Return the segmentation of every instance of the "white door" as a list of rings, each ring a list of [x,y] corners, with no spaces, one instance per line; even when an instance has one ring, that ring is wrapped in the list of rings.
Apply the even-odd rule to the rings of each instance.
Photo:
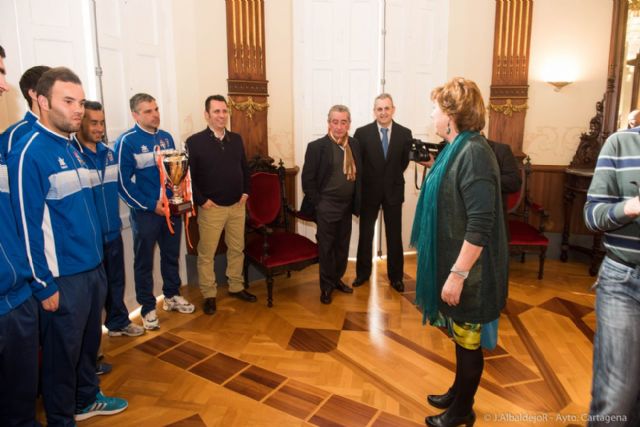
[[[384,91],[393,95],[396,108],[395,120],[411,129],[414,137],[425,141],[440,142],[433,131],[430,116],[432,109],[430,93],[433,88],[444,83],[446,77],[446,52],[448,28],[448,6],[445,0],[386,0],[385,14],[384,73]],[[412,161],[405,173],[405,202],[403,206],[402,230],[404,250],[409,252],[410,235],[419,192],[414,185],[415,165]],[[383,254],[386,254],[386,245],[383,230],[381,241]],[[418,165],[418,181],[422,176],[422,167]]]
[[[11,103],[6,108],[0,129],[20,118],[28,108],[28,106],[19,91],[18,82],[23,72],[30,67],[38,65],[46,65],[51,67],[64,66],[73,70],[79,77],[87,94],[94,94],[92,66],[84,59],[91,48],[91,27],[85,18],[89,9],[89,2],[78,0],[59,0],[54,2],[45,0],[0,0],[0,41],[7,52],[8,81],[12,84],[12,91],[5,101]]]
[[[177,146],[182,146],[177,125],[177,108],[175,98],[175,69],[173,58],[173,40],[170,3],[166,0],[149,1],[145,0],[97,0],[96,5],[96,31],[98,43],[99,61],[102,72],[102,90],[108,139],[112,147],[117,137],[134,125],[129,106],[129,100],[135,93],[146,92],[155,98],[160,109],[161,123],[160,127],[172,134]],[[129,222],[129,208],[121,201],[120,208],[123,225],[123,238],[125,254],[125,269],[129,272],[133,272],[133,239]],[[127,275],[125,301],[129,307],[136,306],[132,273]],[[161,295],[160,264],[159,251],[156,251],[154,263],[155,295]],[[185,262],[180,262],[180,277],[186,278]],[[185,247],[182,242],[181,252]]]
[[[97,0],[96,21],[100,63],[103,73],[102,80],[103,96],[109,140],[113,142],[121,134],[133,125],[129,105],[129,98],[138,92],[145,92],[156,98],[161,113],[161,127],[171,133],[179,144],[175,113],[175,99],[172,95],[172,89],[175,85],[173,66],[167,52],[172,52],[172,43],[170,7],[166,1],[124,0]]]
[[[350,108],[352,117],[351,136],[357,127],[371,120],[372,101],[380,88],[380,65],[381,30],[380,21],[381,4],[379,0],[306,0],[294,2],[294,72],[296,77],[294,82],[295,128],[295,163],[302,166],[307,143],[327,134],[327,112],[333,104],[344,104]],[[350,250],[351,257],[356,255],[358,222],[354,219]],[[315,240],[315,225],[301,224],[298,231],[310,238]],[[302,200],[301,186],[299,185],[298,200]]]

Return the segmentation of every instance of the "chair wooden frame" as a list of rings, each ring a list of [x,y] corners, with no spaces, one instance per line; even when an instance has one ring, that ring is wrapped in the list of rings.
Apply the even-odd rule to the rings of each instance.
[[[273,292],[274,276],[286,273],[289,278],[291,271],[299,271],[319,261],[317,249],[317,244],[305,237],[289,231],[289,216],[304,218],[289,206],[287,202],[285,188],[285,169],[281,160],[278,168],[272,165],[273,159],[260,160],[256,159],[252,164],[252,180],[260,174],[272,174],[277,176],[279,183],[278,195],[280,202],[279,212],[273,220],[266,224],[256,224],[252,222],[250,205],[248,207],[247,222],[248,226],[244,268],[245,283],[248,283],[248,268],[251,264],[265,277],[267,288],[267,307],[273,307]],[[304,246],[306,255],[294,261],[271,266],[269,261],[273,259],[272,249],[289,243]],[[255,232],[257,236],[252,237],[251,232]],[[247,203],[252,203],[250,197]]]
[[[542,279],[544,272],[544,265],[548,243],[548,239],[544,234],[547,223],[550,214],[540,205],[532,201],[529,194],[529,181],[531,173],[531,167],[530,158],[527,156],[524,163],[521,168],[522,180],[522,185],[516,203],[507,210],[508,217],[507,221],[509,233],[509,246],[511,254],[519,254],[521,257],[521,262],[525,262],[525,255],[528,253],[537,253],[539,258],[538,279]],[[531,213],[539,216],[539,226],[535,227],[529,223]],[[535,238],[529,243],[527,243],[525,236],[530,236]]]

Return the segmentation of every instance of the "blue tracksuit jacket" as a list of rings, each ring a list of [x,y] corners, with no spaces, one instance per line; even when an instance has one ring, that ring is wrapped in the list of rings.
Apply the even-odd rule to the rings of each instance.
[[[174,141],[170,134],[162,130],[152,133],[146,131],[136,124],[133,128],[125,132],[117,139],[114,149],[116,153],[119,170],[119,193],[121,198],[133,209],[153,212],[163,190],[160,183],[160,178],[154,155],[155,146],[159,146],[161,150],[175,149]],[[135,181],[131,180],[135,175]]]
[[[11,205],[8,180],[8,173],[4,155],[0,152],[0,272],[0,317],[21,304],[31,296],[31,291],[29,284],[31,277],[31,271],[28,263],[24,245],[18,235],[18,228]]]
[[[97,144],[95,153],[83,146],[74,135],[73,140],[74,145],[81,154],[90,172],[92,190],[101,227],[103,236],[103,243],[110,242],[119,236],[121,232],[121,221],[119,211],[118,184],[118,168],[114,152],[107,145],[102,142]]]
[[[8,164],[11,199],[15,216],[20,221],[19,232],[25,243],[27,255],[34,279],[34,295],[41,301],[56,293],[57,287],[54,278],[85,272],[98,266],[102,260],[102,235],[91,188],[90,173],[81,155],[69,139],[44,127],[37,121],[20,154],[10,156]]]
[[[8,154],[14,147],[17,142],[24,136],[32,130],[33,126],[38,119],[39,118],[28,109],[23,119],[7,128],[0,136],[0,153],[7,159]]]

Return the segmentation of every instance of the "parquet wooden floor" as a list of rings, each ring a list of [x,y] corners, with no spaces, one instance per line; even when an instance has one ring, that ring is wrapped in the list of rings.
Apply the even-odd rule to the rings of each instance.
[[[389,288],[383,262],[377,263],[372,282],[356,289],[353,295],[334,293],[334,302],[328,306],[320,304],[317,266],[275,280],[274,308],[267,308],[264,281],[253,282],[251,289],[260,300],[252,305],[226,296],[226,287],[221,287],[215,316],[203,315],[198,288],[185,287],[183,293],[198,305],[196,313],[189,315],[159,311],[161,329],[137,338],[103,336],[103,349],[107,361],[113,364],[113,372],[100,378],[105,394],[128,398],[130,407],[120,415],[85,420],[81,426],[399,426],[424,426],[424,417],[440,412],[426,403],[426,394],[445,392],[454,379],[454,345],[441,331],[421,324],[421,315],[413,305],[415,257],[406,257],[406,291],[402,296]],[[498,349],[486,354],[485,371],[475,402],[477,426],[528,425],[555,426],[584,425],[590,394],[593,331],[595,326],[593,283],[585,264],[547,261],[544,281],[536,280],[537,260],[532,258],[523,265],[513,259],[508,306],[500,319]],[[345,282],[350,283],[354,277],[354,264],[350,263]]]

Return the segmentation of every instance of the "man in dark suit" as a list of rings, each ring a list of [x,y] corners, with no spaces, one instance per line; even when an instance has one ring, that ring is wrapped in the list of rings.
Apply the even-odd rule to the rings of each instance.
[[[315,218],[317,223],[317,233],[316,237],[319,249],[320,282],[321,294],[320,300],[324,304],[330,304],[332,300],[332,291],[336,289],[345,293],[353,293],[352,289],[341,280],[346,270],[352,224],[351,219],[352,213],[358,216],[360,205],[360,173],[361,163],[358,142],[348,136],[351,120],[349,109],[343,105],[335,105],[328,112],[328,134],[323,137],[308,144],[301,178],[304,197],[301,210],[304,214]]]
[[[363,189],[359,233],[356,272],[356,278],[353,283],[353,287],[360,286],[369,279],[372,268],[372,246],[375,222],[381,205],[385,223],[387,250],[387,273],[392,287],[399,292],[404,292],[403,273],[403,250],[401,224],[402,220],[402,205],[404,201],[404,179],[403,174],[409,163],[409,151],[413,137],[410,130],[393,121],[395,109],[392,98],[389,94],[383,93],[376,97],[373,110],[376,121],[355,130],[354,138],[360,142],[363,163],[362,172]]]
[[[491,140],[486,140],[494,152],[500,171],[500,178],[503,207],[506,214],[507,208],[507,198],[508,194],[520,191],[522,183],[521,171],[509,145]]]

